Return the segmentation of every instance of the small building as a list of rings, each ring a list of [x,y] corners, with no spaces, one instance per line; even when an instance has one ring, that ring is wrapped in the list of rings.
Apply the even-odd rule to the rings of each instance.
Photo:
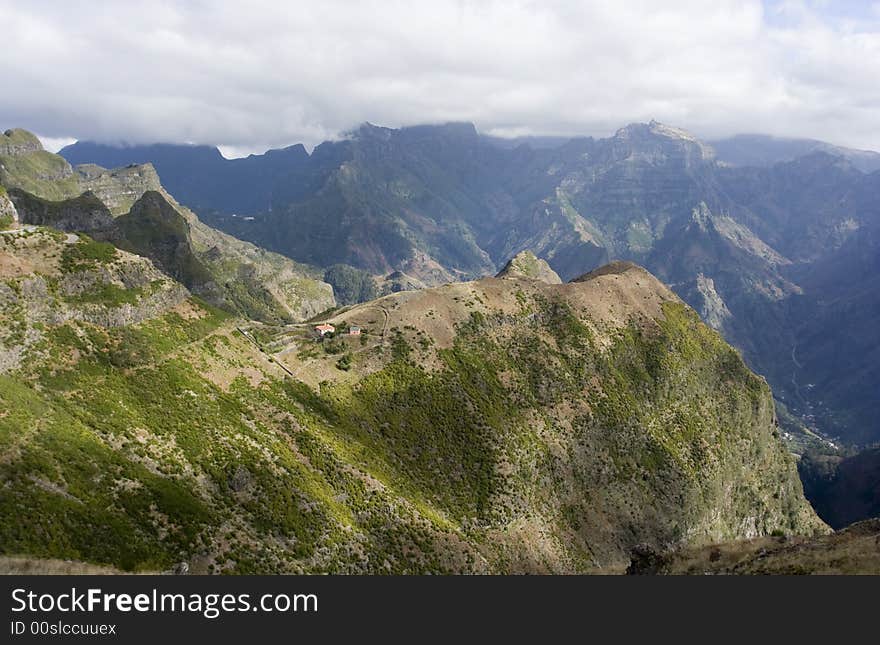
[[[335,333],[335,327],[328,323],[323,323],[315,326],[315,331],[322,337],[329,333]]]
[[[349,336],[360,336],[361,334],[361,327],[359,326],[350,326],[348,332]]]

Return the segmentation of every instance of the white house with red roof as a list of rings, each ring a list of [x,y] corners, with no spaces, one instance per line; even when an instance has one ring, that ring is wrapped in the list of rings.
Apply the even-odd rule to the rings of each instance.
[[[323,323],[318,325],[314,328],[317,333],[322,337],[329,333],[335,333],[335,326],[328,323]]]

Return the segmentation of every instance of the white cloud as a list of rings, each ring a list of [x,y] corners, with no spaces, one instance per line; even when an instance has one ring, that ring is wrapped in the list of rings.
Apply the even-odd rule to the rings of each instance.
[[[393,1],[251,2],[28,3],[0,0],[4,24],[3,85],[0,94],[0,127],[22,126],[50,136],[112,141],[183,141],[219,144],[229,151],[252,151],[301,141],[311,146],[366,121],[392,126],[451,120],[472,120],[485,132],[606,135],[628,122],[656,118],[710,137],[742,132],[815,137],[851,146],[880,149],[880,82],[880,16],[875,8],[831,15],[828,3],[736,1],[618,2],[397,2]]]
[[[45,150],[56,153],[64,147],[73,143],[77,140],[71,137],[49,137],[38,133],[34,133],[40,140]]]

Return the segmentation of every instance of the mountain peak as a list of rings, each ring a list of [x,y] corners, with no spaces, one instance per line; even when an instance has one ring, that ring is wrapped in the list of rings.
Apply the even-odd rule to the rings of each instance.
[[[561,284],[562,281],[545,260],[539,258],[530,251],[522,251],[512,258],[496,276],[498,278],[527,278],[541,281],[550,284]]]
[[[648,136],[659,136],[671,139],[678,139],[698,143],[700,142],[695,136],[683,129],[667,125],[653,119],[647,123],[639,122],[631,123],[617,130],[614,137],[623,139]]]
[[[369,138],[375,138],[388,139],[394,131],[392,128],[376,125],[369,122],[364,122],[349,134],[353,138],[358,138],[362,139]]]
[[[642,273],[656,281],[657,279],[652,276],[647,270],[631,261],[615,260],[611,262],[571,280],[571,282],[586,282],[604,275],[621,275],[630,272],[637,272]]]
[[[6,130],[0,137],[0,155],[11,156],[15,156],[28,153],[42,151],[43,147],[38,137],[30,132],[23,129],[15,128]]]
[[[699,156],[706,161],[714,158],[715,153],[712,147],[704,143],[686,130],[661,123],[655,120],[645,123],[632,123],[616,131],[612,140],[627,147],[638,147],[646,145],[654,147],[658,144],[662,145],[671,144],[683,148],[689,148],[699,152]]]

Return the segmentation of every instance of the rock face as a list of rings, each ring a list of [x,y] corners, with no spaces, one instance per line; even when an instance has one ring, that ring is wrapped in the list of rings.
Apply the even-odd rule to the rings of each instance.
[[[4,222],[7,227],[18,223],[19,219],[17,211],[14,204],[9,197],[5,189],[0,185],[0,222]]]
[[[21,223],[39,226],[49,226],[62,231],[73,232],[78,231],[87,233],[97,239],[106,241],[119,238],[113,216],[105,204],[92,193],[87,192],[76,198],[58,202],[54,202],[39,198],[18,188],[14,188],[9,190],[9,195],[20,214]]]
[[[561,284],[563,280],[552,270],[547,262],[537,257],[529,251],[523,251],[510,260],[496,277],[501,278],[526,278],[538,280],[551,284]]]
[[[129,211],[137,200],[148,191],[161,191],[162,187],[159,177],[154,168],[151,164],[134,165],[110,170],[91,164],[76,166],[75,170],[81,179],[82,187],[96,195],[114,215],[120,215]]]
[[[335,305],[332,288],[321,280],[318,271],[220,232],[206,225],[193,213],[176,202],[164,189],[152,164],[131,165],[111,171],[92,164],[79,165],[74,170],[62,157],[43,151],[36,137],[24,131],[13,131],[4,150],[11,154],[0,156],[0,184],[9,187],[9,195],[25,224],[50,226],[68,232],[83,232],[98,240],[111,242],[129,251],[151,258],[170,275],[195,293],[215,304],[247,317],[272,322],[288,322],[306,319]]]
[[[69,163],[59,156],[45,151],[37,138],[32,134],[23,130],[15,129],[6,131],[0,138],[0,184],[7,188],[19,188],[50,199],[61,199],[74,197],[80,194],[78,181]]]
[[[698,274],[696,283],[698,291],[703,298],[703,305],[699,311],[701,317],[709,326],[719,331],[723,330],[724,322],[732,315],[726,305],[717,292],[713,280],[700,273]]]
[[[25,356],[35,361],[44,352],[50,329],[71,321],[78,321],[106,329],[129,326],[159,317],[181,304],[190,295],[183,286],[171,280],[145,258],[118,250],[110,244],[96,242],[74,235],[65,235],[46,229],[5,233],[0,254],[0,316],[3,332],[0,342],[0,374],[20,368]]]

